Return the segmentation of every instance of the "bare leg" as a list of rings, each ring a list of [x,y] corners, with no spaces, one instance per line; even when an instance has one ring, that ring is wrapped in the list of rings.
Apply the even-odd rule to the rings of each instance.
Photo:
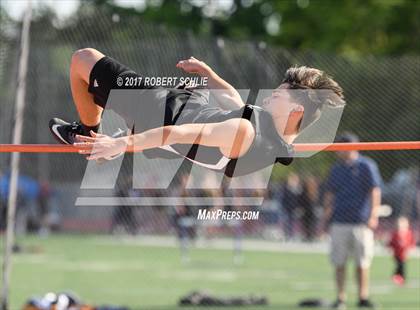
[[[70,69],[70,76],[72,96],[82,124],[86,126],[97,126],[100,122],[103,108],[94,103],[92,95],[88,92],[89,78],[91,70],[98,60],[104,57],[105,55],[94,49],[90,48],[85,48],[75,52],[72,57]]]
[[[345,284],[344,286],[345,280],[345,267],[343,266],[339,267],[336,267],[336,280],[337,296],[338,300],[345,301],[346,297],[345,290]]]
[[[369,295],[369,269],[367,268],[357,267],[356,273],[357,275],[358,291],[359,295],[359,299],[363,300],[368,299]]]

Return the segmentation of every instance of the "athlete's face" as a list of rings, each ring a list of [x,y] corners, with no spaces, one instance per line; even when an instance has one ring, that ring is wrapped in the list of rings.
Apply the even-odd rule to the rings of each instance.
[[[275,121],[277,129],[287,135],[297,133],[299,124],[303,116],[303,106],[294,102],[290,93],[289,85],[285,83],[279,86],[278,88],[274,89],[270,97],[265,98],[262,105],[266,111],[270,113]]]

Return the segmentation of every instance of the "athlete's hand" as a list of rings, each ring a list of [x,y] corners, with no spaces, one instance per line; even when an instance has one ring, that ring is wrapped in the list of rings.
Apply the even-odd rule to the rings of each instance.
[[[79,153],[86,155],[88,160],[97,160],[112,157],[126,151],[127,145],[127,141],[126,137],[117,138],[113,138],[109,136],[95,133],[96,132],[91,131],[91,137],[78,135],[76,138],[82,142],[74,143],[75,147],[79,148]]]
[[[197,75],[204,76],[208,76],[211,71],[211,68],[205,63],[191,56],[190,58],[185,60],[181,60],[177,63],[176,67],[181,69],[188,73],[199,74]]]

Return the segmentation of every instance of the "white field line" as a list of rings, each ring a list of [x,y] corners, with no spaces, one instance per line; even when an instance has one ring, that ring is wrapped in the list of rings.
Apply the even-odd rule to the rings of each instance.
[[[240,241],[242,250],[247,251],[279,252],[296,253],[321,254],[327,254],[329,250],[329,241],[324,241],[311,243],[295,242],[286,242],[259,240],[244,239]],[[170,247],[173,248],[178,247],[179,244],[177,238],[173,236],[162,236],[140,235],[132,237],[128,236],[99,237],[95,237],[95,244],[101,245],[114,244],[130,246]],[[193,245],[194,248],[203,249],[226,250],[231,250],[236,239],[230,238],[225,238],[209,239],[199,238]],[[390,250],[379,244],[375,244],[375,256],[391,256]],[[409,253],[410,258],[420,258],[420,249],[416,248]]]

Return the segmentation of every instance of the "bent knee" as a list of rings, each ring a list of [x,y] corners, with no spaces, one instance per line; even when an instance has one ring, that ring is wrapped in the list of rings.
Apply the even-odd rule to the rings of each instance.
[[[93,48],[85,48],[77,50],[73,54],[71,60],[71,72],[76,73],[86,80],[89,76],[91,70],[98,60],[105,56],[104,54]]]
[[[93,48],[84,48],[78,50],[73,53],[71,61],[72,65],[79,65],[88,64],[93,61],[95,61],[95,62],[104,56],[102,53],[97,50]]]

